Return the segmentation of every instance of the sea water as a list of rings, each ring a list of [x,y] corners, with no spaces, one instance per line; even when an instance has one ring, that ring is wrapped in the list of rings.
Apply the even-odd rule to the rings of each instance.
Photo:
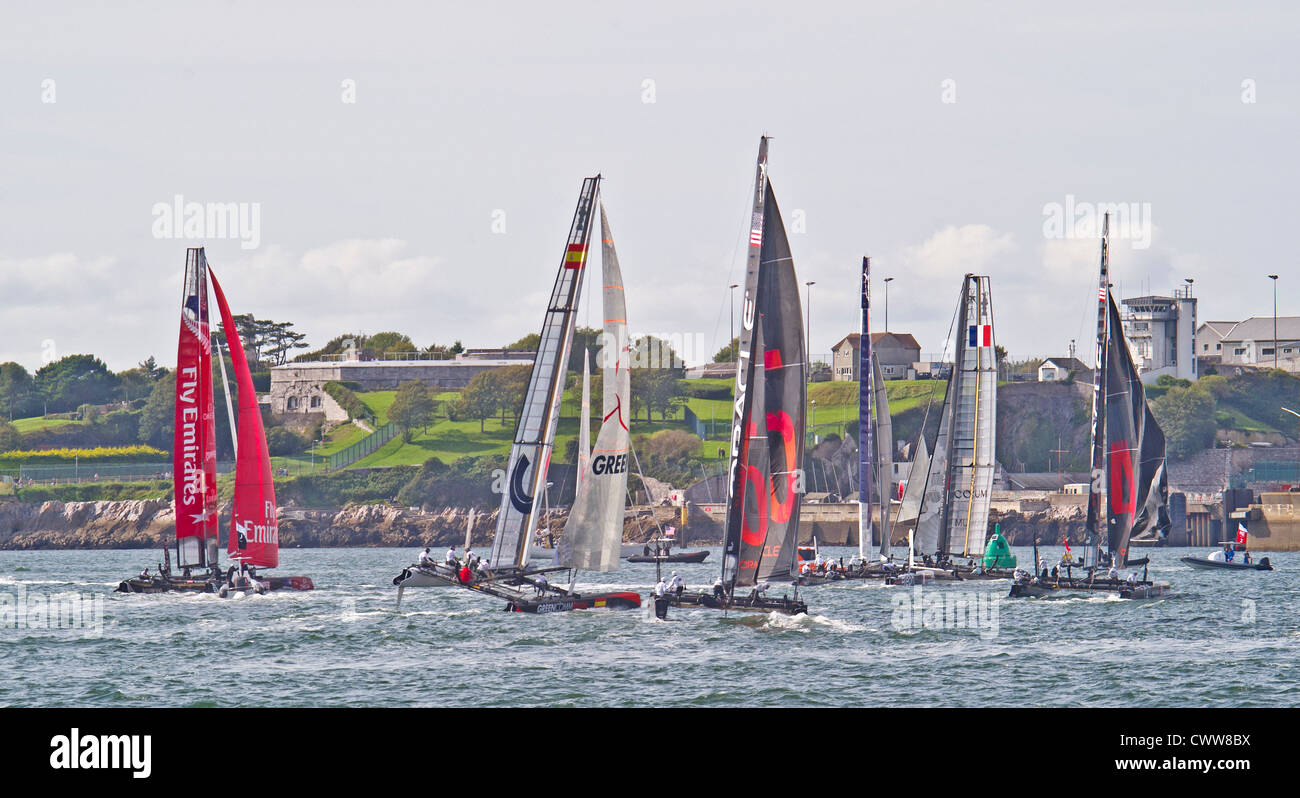
[[[278,575],[310,575],[318,589],[230,599],[191,594],[137,595],[113,593],[118,581],[158,562],[160,551],[0,551],[0,706],[1300,706],[1300,553],[1269,554],[1275,572],[1194,571],[1178,557],[1207,550],[1140,550],[1151,558],[1150,577],[1173,584],[1172,597],[1127,602],[1106,594],[1008,600],[1008,581],[941,583],[918,589],[857,580],[799,590],[810,615],[794,617],[675,610],[662,622],[649,609],[530,615],[504,612],[501,600],[459,589],[409,588],[398,611],[392,578],[418,555],[415,549],[283,549]],[[654,564],[625,564],[614,574],[580,574],[579,589],[648,591],[655,581]],[[679,572],[690,590],[709,589],[719,569],[717,548],[704,563],[664,567]],[[774,583],[768,595],[792,594],[792,585]],[[848,559],[852,549],[823,549],[823,553]],[[1021,563],[1033,560],[1029,549],[1017,548]],[[1043,548],[1050,563],[1062,549]]]

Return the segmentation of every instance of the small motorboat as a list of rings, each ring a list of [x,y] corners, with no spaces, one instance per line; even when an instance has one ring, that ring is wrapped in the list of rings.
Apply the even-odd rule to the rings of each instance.
[[[696,551],[672,552],[647,555],[643,552],[626,558],[628,562],[635,563],[701,563],[709,556],[709,550],[698,550]]]
[[[1200,557],[1188,556],[1180,558],[1182,562],[1195,568],[1247,571],[1269,571],[1274,570],[1268,557],[1264,557],[1257,561],[1252,560],[1244,544],[1240,543],[1234,543],[1212,552],[1206,557]],[[1230,560],[1229,554],[1234,555]],[[1240,552],[1240,557],[1235,556]]]

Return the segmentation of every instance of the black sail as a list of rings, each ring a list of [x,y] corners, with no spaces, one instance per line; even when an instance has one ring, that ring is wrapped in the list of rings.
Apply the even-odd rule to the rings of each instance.
[[[753,419],[766,435],[767,480],[768,486],[766,532],[756,579],[782,580],[790,578],[794,563],[800,507],[800,470],[803,458],[806,378],[804,327],[797,277],[778,205],[769,181],[767,188],[763,251],[761,258],[759,315],[763,346],[763,360],[755,366],[763,371],[763,416]]]
[[[1108,549],[1117,564],[1128,562],[1129,541],[1134,537],[1148,537],[1168,529],[1167,503],[1168,491],[1165,463],[1165,438],[1147,405],[1144,388],[1130,355],[1123,333],[1118,308],[1112,296],[1108,296],[1109,331],[1106,362],[1106,486],[1108,506]]]
[[[790,579],[793,566],[799,514],[804,427],[805,358],[801,308],[797,280],[785,231],[766,173],[766,137],[760,145],[738,349],[737,374],[731,442],[728,503],[722,575],[729,587],[753,585],[760,581]]]

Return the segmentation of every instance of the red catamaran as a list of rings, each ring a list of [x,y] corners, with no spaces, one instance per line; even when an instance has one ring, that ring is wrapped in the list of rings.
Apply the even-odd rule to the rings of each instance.
[[[208,268],[204,248],[190,248],[187,255],[176,377],[176,399],[173,455],[177,561],[181,574],[172,573],[170,551],[164,548],[164,561],[155,575],[144,572],[119,584],[118,592],[155,593],[176,591],[217,592],[224,596],[240,591],[264,591],[287,588],[309,590],[315,587],[309,577],[267,577],[257,575],[255,568],[275,568],[278,564],[278,532],[273,482],[263,426],[250,372],[234,320],[220,285]],[[212,370],[212,352],[207,283],[211,278],[239,389],[235,486],[227,554],[234,562],[223,576],[219,566],[215,410]]]

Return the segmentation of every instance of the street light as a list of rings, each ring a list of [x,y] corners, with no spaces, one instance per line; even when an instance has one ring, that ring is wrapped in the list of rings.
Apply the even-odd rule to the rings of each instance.
[[[731,308],[729,321],[731,338],[729,339],[728,346],[730,346],[735,339],[734,324],[734,289],[738,287],[738,284],[732,284],[728,287],[732,290],[730,291],[731,299]],[[738,346],[733,352],[733,361],[738,358]]]
[[[888,332],[888,305],[889,283],[895,278],[887,277],[883,280],[885,287],[884,314],[884,332]]]
[[[805,283],[806,289],[806,297],[805,304],[807,305],[805,351],[805,368],[810,369],[811,365],[810,361],[811,341],[811,301],[810,297],[811,291],[811,286],[816,285],[815,281],[808,281]]]
[[[1273,340],[1274,368],[1278,369],[1278,357],[1277,346],[1278,342],[1277,329],[1277,282],[1279,275],[1270,273],[1269,277],[1273,282]]]

